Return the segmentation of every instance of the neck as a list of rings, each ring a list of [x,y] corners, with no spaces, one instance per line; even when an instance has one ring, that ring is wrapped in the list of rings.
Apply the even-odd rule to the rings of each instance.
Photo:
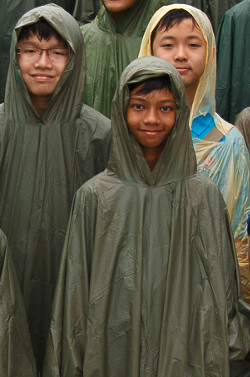
[[[116,25],[121,21],[124,15],[124,12],[120,12],[122,13],[112,13],[111,16],[114,21]]]
[[[36,111],[40,118],[43,116],[48,106],[50,99],[50,97],[46,96],[39,96],[39,98],[30,94],[31,100],[36,110]]]
[[[196,89],[190,88],[186,88],[186,93],[188,101],[189,107],[190,111],[191,110],[194,98],[195,97]]]
[[[154,171],[153,170],[157,163],[159,159],[165,144],[158,146],[158,149],[154,148],[146,148],[142,146],[141,147],[143,154],[146,160],[149,167],[150,171]]]

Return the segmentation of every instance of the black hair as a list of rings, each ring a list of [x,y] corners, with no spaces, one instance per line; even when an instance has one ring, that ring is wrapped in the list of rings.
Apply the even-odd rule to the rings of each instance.
[[[153,51],[153,44],[157,31],[165,29],[164,30],[166,31],[175,25],[179,25],[183,19],[187,19],[188,18],[192,20],[194,25],[194,26],[198,27],[198,25],[194,18],[189,12],[184,9],[174,9],[166,13],[162,18],[151,33],[151,51]]]
[[[23,27],[22,28],[18,37],[18,41],[25,39],[27,40],[31,35],[32,34],[36,35],[40,41],[43,39],[48,40],[53,36],[54,36],[61,41],[65,41],[53,27],[49,25],[47,21],[43,19],[42,19],[37,22]]]
[[[171,88],[171,84],[170,79],[168,75],[164,75],[164,76],[150,78],[146,80],[139,82],[132,83],[128,84],[129,90],[130,92],[135,89],[140,87],[142,88],[138,91],[138,95],[139,94],[145,95],[151,93],[152,91],[166,89],[172,92]]]

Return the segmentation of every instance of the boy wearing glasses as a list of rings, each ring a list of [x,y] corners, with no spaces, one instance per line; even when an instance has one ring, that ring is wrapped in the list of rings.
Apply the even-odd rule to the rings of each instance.
[[[99,172],[105,169],[108,159],[110,147],[110,121],[96,111],[83,104],[85,68],[85,59],[83,41],[79,26],[72,16],[58,6],[52,4],[32,9],[19,20],[13,33],[5,100],[0,109],[0,220],[1,226],[8,239],[14,258],[20,280],[36,361],[40,373],[50,314],[50,309],[64,237],[72,200],[75,192],[84,182]]]

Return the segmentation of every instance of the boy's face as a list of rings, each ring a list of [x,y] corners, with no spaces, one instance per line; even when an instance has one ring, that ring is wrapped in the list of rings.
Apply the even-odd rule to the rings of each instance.
[[[135,0],[102,0],[103,3],[108,10],[112,13],[120,13],[125,11],[129,9],[135,2]]]
[[[206,59],[206,43],[201,31],[194,24],[192,19],[186,18],[181,21],[180,24],[176,24],[167,30],[157,30],[153,45],[153,55],[162,58],[170,63],[178,70],[182,77],[186,89],[196,91],[200,78],[204,71]]]
[[[49,40],[42,39],[41,42],[35,34],[31,34],[30,38],[20,40],[17,44],[17,49],[21,48],[21,53],[16,55],[23,79],[32,98],[39,100],[49,99],[53,93],[67,63],[69,53],[65,42],[59,40],[53,34]],[[37,53],[35,55],[35,49],[42,49],[41,54]],[[50,53],[50,57],[47,51],[49,49],[56,49]]]
[[[174,126],[177,106],[172,92],[167,89],[155,90],[148,94],[142,94],[138,93],[142,86],[140,86],[130,92],[130,97],[126,113],[127,121],[128,126],[131,132],[139,143],[144,153],[150,152],[158,158],[163,149],[168,136]]]

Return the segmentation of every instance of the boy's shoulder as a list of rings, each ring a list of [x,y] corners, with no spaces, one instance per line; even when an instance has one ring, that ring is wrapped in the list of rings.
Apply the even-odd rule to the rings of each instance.
[[[104,128],[109,129],[111,129],[111,123],[110,119],[109,119],[98,111],[85,104],[84,104],[81,109],[79,119],[97,126],[101,124],[102,124]]]

